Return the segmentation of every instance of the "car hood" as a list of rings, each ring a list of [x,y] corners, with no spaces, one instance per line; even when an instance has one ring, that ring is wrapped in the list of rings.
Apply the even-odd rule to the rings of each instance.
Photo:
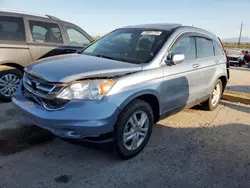
[[[62,55],[48,58],[37,61],[33,64],[26,67],[25,71],[31,74],[44,79],[50,82],[69,82],[81,79],[97,77],[112,77],[133,72],[136,72],[142,70],[142,65],[138,64],[134,64],[113,60],[96,57],[87,55],[77,54],[73,54],[69,55]]]
[[[239,55],[226,55],[229,57],[237,58],[241,56]]]

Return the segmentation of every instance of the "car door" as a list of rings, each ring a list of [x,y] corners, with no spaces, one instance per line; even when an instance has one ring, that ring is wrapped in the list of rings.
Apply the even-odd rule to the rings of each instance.
[[[163,110],[166,111],[182,108],[186,106],[196,102],[199,94],[199,88],[201,84],[200,79],[202,73],[199,69],[199,65],[196,56],[196,50],[195,39],[192,33],[185,33],[178,37],[178,38],[170,48],[168,52],[168,55],[182,54],[186,55],[184,61],[178,64],[174,65],[166,65],[163,67],[164,77],[163,81],[164,89],[164,97],[163,102],[164,100]]]
[[[43,58],[57,55],[64,54],[66,49],[66,44],[63,42],[66,40],[58,23],[54,20],[41,19],[37,19],[27,18],[26,20],[27,30],[29,33],[29,38],[28,43],[29,47],[33,60],[37,60]]]
[[[199,35],[201,36],[195,36],[196,41],[197,51],[197,58],[198,62],[201,72],[201,78],[199,79],[200,85],[200,92],[202,96],[206,96],[210,94],[211,92],[211,88],[213,85],[215,80],[214,79],[216,72],[218,62],[219,64],[220,59],[217,59],[217,56],[215,56],[214,48],[213,44],[213,40],[206,36]]]
[[[67,46],[69,51],[80,51],[89,45],[89,44],[93,42],[93,40],[91,36],[90,36],[83,30],[79,27],[75,25],[67,23],[62,23],[62,27],[65,33]]]
[[[10,15],[4,13],[0,13],[0,64],[13,63],[18,64],[22,66],[25,66],[32,61],[28,45],[27,45],[25,32],[24,21],[22,17],[16,16],[8,16]]]

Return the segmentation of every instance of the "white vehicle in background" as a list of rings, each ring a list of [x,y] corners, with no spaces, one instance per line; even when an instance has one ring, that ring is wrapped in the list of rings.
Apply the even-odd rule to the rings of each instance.
[[[232,49],[228,50],[227,51],[227,55],[229,60],[230,66],[243,66],[241,65],[245,64],[244,59],[244,55],[241,50],[237,50]]]

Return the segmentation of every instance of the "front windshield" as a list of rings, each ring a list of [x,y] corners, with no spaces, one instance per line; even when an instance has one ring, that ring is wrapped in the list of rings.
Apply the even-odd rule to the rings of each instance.
[[[155,55],[156,55],[163,45],[167,39],[169,35],[170,31],[165,31],[150,29],[152,30],[138,29],[122,29],[116,30],[100,39],[85,49],[84,48],[83,54],[88,55],[96,56],[106,58],[123,61],[131,63],[146,63],[152,60]]]

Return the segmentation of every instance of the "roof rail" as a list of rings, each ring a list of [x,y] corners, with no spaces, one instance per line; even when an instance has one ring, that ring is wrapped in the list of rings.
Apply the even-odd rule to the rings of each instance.
[[[25,14],[30,15],[42,17],[47,18],[59,20],[59,18],[49,15],[45,14],[46,15],[34,13],[22,11],[23,10],[14,9],[4,8],[0,8],[0,11],[15,13]]]
[[[44,15],[51,19],[60,20],[59,18],[51,15],[46,14]]]

